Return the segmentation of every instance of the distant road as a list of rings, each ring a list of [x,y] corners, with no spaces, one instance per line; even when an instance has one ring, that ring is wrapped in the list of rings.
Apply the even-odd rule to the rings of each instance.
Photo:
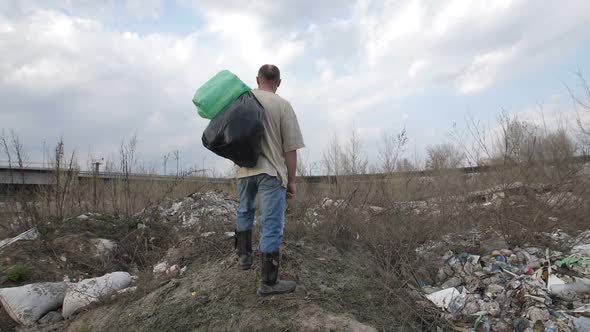
[[[0,161],[0,185],[22,186],[51,185],[53,180],[51,175],[54,173],[54,168],[42,167],[42,163],[29,162],[22,168],[15,165],[9,166],[7,162]],[[381,180],[388,177],[423,177],[435,175],[433,171],[426,170],[424,171],[396,172],[389,174],[368,174],[349,176],[308,176],[299,178],[303,181],[310,183],[337,183],[339,178],[345,179],[352,178],[356,181],[363,182],[374,180]],[[229,184],[232,179],[224,178],[213,178],[194,176],[185,176],[132,173],[127,175],[132,180],[166,181],[169,182],[180,180],[185,181],[204,182],[225,184]],[[465,174],[472,174],[489,172],[500,168],[503,166],[492,166],[478,166],[444,170],[441,172],[461,172]],[[98,178],[104,181],[126,178],[126,174],[119,172],[100,172]],[[82,180],[87,180],[95,176],[94,172],[88,171],[77,171],[78,178]],[[590,163],[590,156],[578,156],[571,159],[571,163]]]

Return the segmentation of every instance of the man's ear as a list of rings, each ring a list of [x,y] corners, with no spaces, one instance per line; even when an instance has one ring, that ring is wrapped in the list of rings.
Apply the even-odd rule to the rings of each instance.
[[[258,75],[256,78],[256,82],[258,86],[260,85]]]
[[[279,79],[277,85],[277,87],[279,87],[282,81],[283,80]]]

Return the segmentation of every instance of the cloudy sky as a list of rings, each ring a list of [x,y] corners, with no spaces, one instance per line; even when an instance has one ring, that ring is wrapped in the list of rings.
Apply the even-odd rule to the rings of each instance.
[[[272,63],[281,67],[284,83],[278,93],[292,102],[297,113],[307,145],[301,156],[307,163],[320,162],[322,152],[335,133],[343,139],[355,127],[364,142],[366,154],[375,161],[380,134],[384,130],[396,132],[406,126],[412,151],[422,151],[426,145],[448,141],[453,122],[460,128],[469,114],[483,123],[493,123],[501,110],[535,119],[540,117],[533,111],[543,106],[544,116],[554,120],[556,112],[574,113],[565,85],[575,86],[574,70],[590,74],[590,2],[585,0],[553,1],[494,0],[400,1],[343,0],[253,1],[225,0],[78,0],[2,0],[0,4],[0,129],[13,130],[23,141],[31,161],[43,161],[43,148],[63,137],[68,151],[75,149],[84,165],[89,156],[113,159],[121,141],[137,134],[140,162],[161,167],[165,153],[179,149],[183,166],[199,165],[227,172],[229,164],[205,150],[199,140],[208,120],[199,118],[191,101],[194,91],[219,70],[229,69],[254,88],[256,71],[261,64]]]

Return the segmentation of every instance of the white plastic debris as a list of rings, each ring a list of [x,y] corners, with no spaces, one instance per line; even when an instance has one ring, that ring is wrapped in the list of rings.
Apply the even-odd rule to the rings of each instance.
[[[95,256],[98,257],[102,256],[106,256],[110,254],[116,246],[116,244],[113,240],[105,239],[98,238],[96,239],[91,239],[90,242],[95,246],[96,250]]]
[[[0,302],[3,308],[13,320],[22,325],[32,325],[40,318],[47,313],[60,307],[63,303],[66,290],[66,283],[61,282],[55,283],[39,283],[18,287],[0,289]]]
[[[225,236],[228,238],[234,238],[235,236],[235,232],[225,232]]]
[[[182,202],[175,202],[177,203],[173,203],[172,207],[166,211],[167,214],[171,216],[176,214],[182,206]]]
[[[0,241],[0,251],[14,243],[21,240],[34,240],[40,237],[40,233],[39,233],[37,228],[35,227],[31,229],[18,235],[12,238],[6,239]]]
[[[208,232],[201,234],[201,237],[208,237],[215,234],[217,232],[210,231],[212,232]]]
[[[590,257],[590,243],[586,244],[582,244],[574,246],[571,251],[572,254],[575,254],[588,257],[589,255]]]
[[[564,281],[558,277],[553,274],[549,275],[549,278],[547,282],[547,289],[551,290],[552,287],[556,285],[561,285],[565,284],[565,281]]]
[[[452,313],[459,313],[464,306],[467,298],[466,292],[461,292],[453,287],[429,294],[425,296],[437,306],[441,308],[445,309]]]
[[[168,269],[168,262],[166,261],[164,261],[157,264],[153,267],[153,273],[154,273],[158,274],[163,273]]]
[[[85,221],[90,219],[90,217],[85,214],[83,214],[77,217],[77,219],[81,221]]]
[[[368,209],[375,213],[380,213],[384,211],[385,209],[383,207],[375,206],[367,206]]]
[[[573,310],[572,312],[575,313],[589,314],[590,312],[590,304],[585,304]]]
[[[325,197],[322,203],[322,208],[326,209],[332,207],[334,205],[334,201],[332,199]]]
[[[131,283],[132,279],[131,275],[126,272],[113,272],[97,278],[86,279],[74,284],[68,285],[63,303],[62,314],[64,318],[69,318],[74,314],[89,305],[93,303],[99,302],[117,291],[126,287]]]
[[[573,298],[580,294],[585,294],[590,293],[590,280],[585,278],[577,278],[575,282],[567,284],[563,283],[564,284],[555,284],[548,288],[549,292],[559,297],[564,298]]]

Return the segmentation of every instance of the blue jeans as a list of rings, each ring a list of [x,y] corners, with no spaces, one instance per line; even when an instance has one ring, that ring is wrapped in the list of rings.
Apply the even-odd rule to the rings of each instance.
[[[262,233],[260,239],[259,251],[263,253],[270,253],[277,252],[282,242],[286,203],[286,188],[282,187],[282,183],[275,177],[264,174],[237,179],[237,187],[240,198],[240,203],[237,213],[237,232],[246,231],[252,229],[256,210],[255,199],[257,194],[260,194],[260,201]]]

